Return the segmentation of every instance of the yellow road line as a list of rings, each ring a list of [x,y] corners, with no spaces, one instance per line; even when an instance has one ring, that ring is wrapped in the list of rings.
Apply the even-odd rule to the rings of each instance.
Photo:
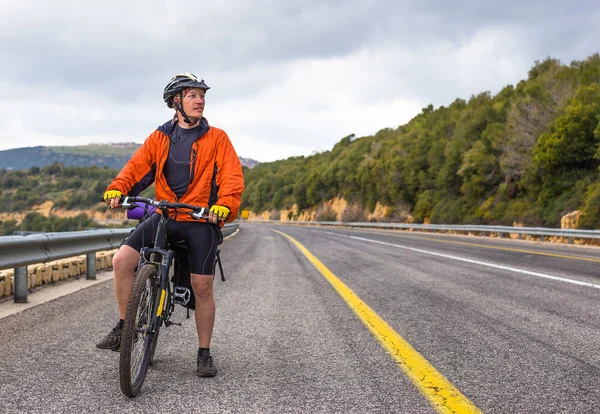
[[[300,243],[290,236],[277,230],[271,230],[288,238],[308,259],[330,283],[377,339],[404,372],[439,413],[481,413],[481,411],[456,388],[405,340],[397,333],[348,287],[328,269]]]

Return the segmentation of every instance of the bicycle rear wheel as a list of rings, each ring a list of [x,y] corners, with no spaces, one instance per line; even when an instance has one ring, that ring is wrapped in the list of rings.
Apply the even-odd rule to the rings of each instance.
[[[153,326],[158,306],[159,296],[155,287],[158,279],[158,271],[156,266],[151,264],[144,264],[137,273],[129,300],[123,327],[121,344],[119,369],[121,390],[127,397],[134,397],[140,393],[155,346],[158,328]]]

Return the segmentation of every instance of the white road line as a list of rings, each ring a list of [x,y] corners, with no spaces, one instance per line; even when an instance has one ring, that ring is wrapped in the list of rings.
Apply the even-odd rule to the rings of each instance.
[[[469,259],[461,257],[428,251],[396,244],[379,241],[360,237],[343,235],[336,233],[327,232],[328,234],[346,237],[353,239],[379,244],[395,247],[421,253],[475,264],[514,272],[557,281],[593,288],[600,289],[600,285],[592,283],[576,280],[560,277],[542,273],[525,270],[508,266],[498,265],[491,263]]]

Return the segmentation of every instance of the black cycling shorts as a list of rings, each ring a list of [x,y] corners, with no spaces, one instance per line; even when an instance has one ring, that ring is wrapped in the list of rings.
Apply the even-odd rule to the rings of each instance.
[[[180,222],[170,219],[167,225],[167,240],[170,242],[176,242],[185,241],[187,245],[190,269],[191,273],[206,275],[213,275],[217,248],[222,237],[221,229],[217,224],[201,222]],[[156,231],[161,215],[154,213],[151,217],[139,224],[131,234],[127,237],[123,243],[133,248],[139,252],[142,247],[152,247],[156,235]]]

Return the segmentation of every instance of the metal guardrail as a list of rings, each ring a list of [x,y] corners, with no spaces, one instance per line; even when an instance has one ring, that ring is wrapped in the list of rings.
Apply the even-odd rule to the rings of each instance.
[[[293,221],[253,220],[247,222],[256,223],[285,224],[323,226],[332,226],[358,228],[401,229],[428,231],[456,232],[490,234],[495,233],[501,236],[505,234],[517,234],[521,239],[523,235],[528,235],[539,236],[541,241],[544,241],[544,236],[553,237],[551,236],[567,238],[568,243],[572,244],[574,239],[600,239],[600,230],[583,230],[534,227],[494,226],[482,225],[447,225],[425,224],[388,223],[372,222],[359,222]]]
[[[104,229],[100,230],[92,230],[67,232],[44,233],[25,235],[0,236],[0,269],[4,269],[25,266],[32,264],[41,263],[79,255],[117,248],[122,241],[129,233],[131,229]]]
[[[96,252],[116,249],[133,228],[124,229],[106,229],[65,232],[45,233],[5,236],[0,236],[0,270],[14,268],[14,280],[15,302],[27,302],[27,266],[61,259],[86,254],[86,279],[96,279]],[[224,236],[232,234],[238,227],[238,223],[226,223],[222,230]]]

